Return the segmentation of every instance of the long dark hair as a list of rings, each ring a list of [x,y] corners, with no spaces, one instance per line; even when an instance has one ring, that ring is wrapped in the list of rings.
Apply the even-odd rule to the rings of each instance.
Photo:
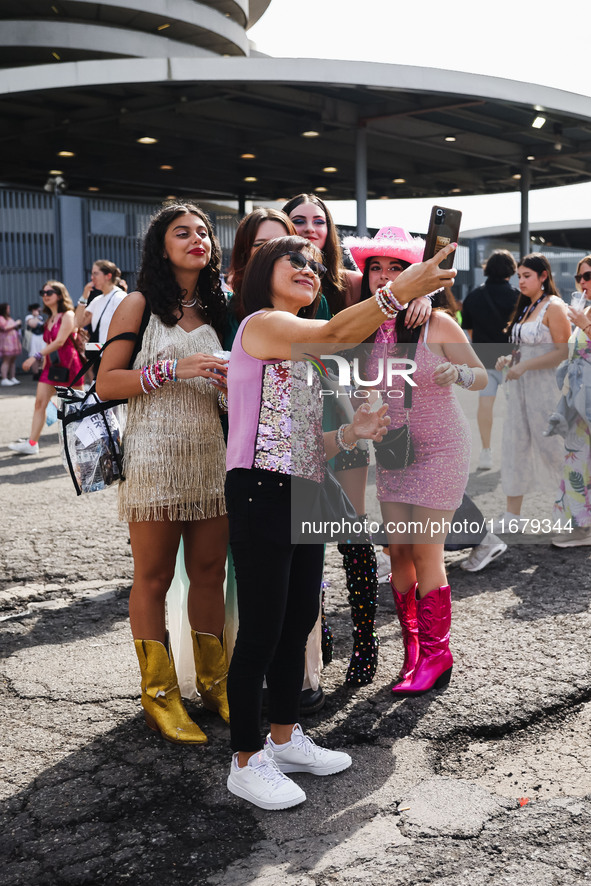
[[[408,329],[404,324],[406,316],[406,311],[402,311],[397,314],[395,323],[396,339],[398,343],[406,343],[415,342],[417,338],[416,330]],[[362,277],[361,286],[360,301],[366,300],[373,297],[369,285],[369,270],[372,259],[380,256],[371,256],[366,260]],[[410,266],[410,263],[400,259],[396,259],[405,269]],[[375,340],[376,334],[375,332],[366,340],[369,342]]]
[[[325,215],[327,224],[327,237],[322,253],[322,261],[327,270],[322,282],[322,293],[326,299],[332,314],[337,313],[345,307],[347,287],[347,279],[342,256],[342,252],[337,229],[328,208],[322,199],[313,194],[302,193],[291,198],[283,207],[283,211],[289,216],[299,205],[311,203],[319,207]]]
[[[519,260],[518,267],[524,267],[534,271],[539,276],[546,270],[547,276],[542,285],[545,295],[554,295],[559,296],[553,277],[551,267],[547,258],[541,253],[531,253]],[[514,326],[526,307],[531,304],[530,299],[520,293],[513,312],[510,317],[504,332],[510,335]]]
[[[143,242],[141,263],[137,280],[137,288],[144,296],[151,312],[159,317],[164,325],[172,327],[178,323],[177,311],[183,316],[181,301],[194,295],[181,289],[168,262],[164,257],[164,239],[167,229],[174,220],[182,215],[191,214],[202,220],[208,232],[212,245],[210,261],[199,275],[196,293],[200,303],[200,312],[205,322],[210,323],[220,338],[224,335],[227,315],[226,301],[221,286],[220,274],[221,264],[221,250],[208,217],[204,212],[192,203],[173,203],[164,207],[153,217]]]
[[[62,282],[54,280],[49,280],[44,283],[43,289],[47,286],[53,289],[58,294],[58,304],[57,313],[63,313],[74,310],[74,306],[72,300],[66,287]],[[43,313],[49,318],[53,315],[50,308],[44,305],[43,308]]]
[[[245,314],[242,302],[242,285],[247,264],[251,256],[252,247],[257,238],[258,229],[263,222],[269,220],[278,222],[284,226],[286,235],[296,235],[296,230],[290,218],[283,211],[270,208],[258,207],[244,217],[237,228],[227,278],[231,278],[232,297],[230,305],[232,311],[240,323],[244,318]]]
[[[261,246],[248,262],[242,285],[242,299],[245,316],[249,315],[261,309],[273,307],[271,281],[276,260],[289,252],[306,252],[316,260],[320,261],[322,256],[320,250],[309,241],[297,235],[293,235],[271,240]],[[315,316],[320,298],[320,289],[315,299],[312,303],[298,312],[299,317],[311,318]]]

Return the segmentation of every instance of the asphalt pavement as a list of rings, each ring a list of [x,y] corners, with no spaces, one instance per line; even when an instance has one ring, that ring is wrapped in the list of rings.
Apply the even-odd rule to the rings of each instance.
[[[389,690],[401,662],[400,634],[389,589],[381,585],[378,627],[381,640],[380,664],[373,684],[353,691],[343,684],[352,641],[343,571],[335,546],[327,554],[327,611],[335,636],[335,658],[322,674],[327,706],[302,724],[317,742],[351,752],[353,767],[332,779],[296,776],[309,797],[304,805],[282,812],[263,812],[230,795],[225,786],[231,753],[227,726],[197,703],[188,703],[189,712],[209,736],[209,745],[192,749],[169,745],[145,727],[139,700],[139,672],[126,616],[133,567],[125,527],[116,519],[116,489],[78,497],[60,461],[56,425],[45,429],[38,457],[18,457],[5,444],[29,431],[34,386],[29,381],[17,388],[0,388],[0,559],[1,729],[0,742],[2,886],[73,886],[128,883],[221,886],[341,886],[384,884],[563,886],[591,882],[591,724],[589,547],[561,550],[542,544],[516,544],[484,571],[473,575],[458,568],[467,551],[446,555],[453,600],[452,647],[456,663],[447,691],[396,701]],[[497,463],[490,473],[471,476],[471,490],[487,516],[504,509]]]

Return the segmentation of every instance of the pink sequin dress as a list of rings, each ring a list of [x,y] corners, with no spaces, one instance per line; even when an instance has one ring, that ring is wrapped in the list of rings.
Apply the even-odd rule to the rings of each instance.
[[[460,505],[468,480],[471,445],[471,436],[469,423],[455,395],[454,386],[440,387],[433,379],[433,372],[445,359],[432,352],[427,345],[429,323],[427,321],[414,357],[418,367],[412,377],[418,385],[413,387],[409,426],[415,453],[415,461],[402,470],[387,470],[376,464],[376,483],[378,500],[405,503],[438,510],[456,510]],[[388,320],[380,327],[367,369],[368,378],[376,378],[377,358],[386,354],[396,356],[396,344],[395,320]],[[403,401],[404,380],[399,375],[394,377],[388,391],[401,391],[399,399],[382,394],[383,402],[388,403],[392,429],[406,423]]]

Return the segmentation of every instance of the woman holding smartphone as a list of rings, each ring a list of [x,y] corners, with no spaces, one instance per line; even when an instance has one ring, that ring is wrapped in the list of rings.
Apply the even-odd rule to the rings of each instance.
[[[449,682],[453,660],[449,647],[449,632],[451,620],[451,593],[444,568],[444,549],[445,531],[431,535],[428,528],[452,519],[462,500],[468,477],[470,450],[470,427],[451,389],[454,383],[472,390],[485,388],[486,372],[457,323],[445,311],[436,309],[418,331],[408,330],[403,313],[384,322],[375,335],[375,343],[367,362],[367,376],[374,379],[378,361],[391,356],[414,359],[417,365],[413,380],[411,408],[406,412],[403,381],[397,376],[387,391],[388,412],[392,429],[408,424],[416,460],[401,469],[393,470],[383,467],[376,456],[376,487],[388,538],[392,570],[390,581],[403,638],[404,662],[392,691],[397,695],[419,694]],[[389,289],[406,268],[421,261],[425,241],[411,237],[403,228],[389,227],[382,229],[374,239],[349,238],[345,241],[362,273],[361,297],[363,301]]]
[[[342,555],[353,625],[353,646],[345,681],[350,685],[365,685],[372,682],[378,665],[379,639],[375,626],[378,596],[378,570],[387,559],[384,554],[377,555],[369,537],[367,542],[359,544],[339,544],[339,551]],[[300,194],[290,199],[283,207],[300,235],[310,240],[322,253],[322,260],[327,269],[322,281],[322,290],[333,316],[347,306],[357,303],[360,299],[362,276],[360,271],[346,269],[343,264],[342,251],[336,227],[326,204],[314,194]],[[360,516],[365,516],[365,492],[369,462],[368,450],[356,449],[351,453],[338,453],[334,463],[336,476]],[[431,311],[431,301],[426,297],[415,300],[405,311],[404,321],[410,329],[424,321]],[[325,658],[330,661],[332,644],[329,627],[325,626],[323,636],[326,651]],[[333,426],[337,419],[336,413],[328,418],[328,424]]]
[[[306,795],[285,773],[300,771],[323,776],[342,771],[352,763],[349,755],[318,748],[297,724],[306,639],[318,613],[323,556],[322,546],[291,542],[291,490],[294,482],[311,510],[316,502],[324,474],[323,461],[341,449],[350,451],[360,437],[380,438],[387,425],[382,420],[383,411],[358,410],[353,423],[323,435],[320,397],[306,387],[306,361],[292,361],[292,346],[302,342],[313,344],[361,341],[377,329],[385,315],[391,316],[404,303],[453,279],[455,271],[439,271],[438,264],[452,249],[442,250],[432,261],[412,267],[388,296],[351,307],[325,323],[297,315],[313,309],[320,289],[321,253],[302,237],[285,237],[261,246],[247,266],[242,292],[246,316],[237,333],[230,361],[228,385],[229,427],[226,491],[238,592],[239,628],[229,673],[228,692],[233,755],[227,789],[263,809],[282,809],[302,802]],[[260,734],[263,677],[267,677],[271,730],[263,749]],[[304,445],[291,449],[292,422],[302,423]],[[263,550],[266,568],[259,569]]]
[[[104,350],[95,387],[102,400],[128,398],[128,416],[124,439],[124,466],[126,481],[119,486],[119,517],[128,522],[134,565],[134,576],[129,605],[131,627],[141,672],[142,699],[147,725],[173,743],[204,744],[208,739],[189,717],[183,705],[165,623],[165,597],[174,574],[177,550],[182,536],[189,584],[188,613],[192,636],[197,685],[204,704],[228,721],[226,690],[227,661],[223,644],[224,612],[223,583],[227,544],[227,520],[224,494],[225,448],[219,416],[219,393],[225,390],[226,362],[213,356],[225,331],[226,303],[220,284],[221,253],[207,216],[193,204],[170,204],[153,218],[144,240],[137,290],[124,298],[111,321],[110,336],[140,330],[147,307],[149,318],[133,368],[129,366],[134,342],[117,341]]]

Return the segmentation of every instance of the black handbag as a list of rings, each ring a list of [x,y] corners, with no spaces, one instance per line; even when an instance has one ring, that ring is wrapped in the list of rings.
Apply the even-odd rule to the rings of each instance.
[[[324,521],[345,521],[353,522],[357,520],[358,516],[354,507],[341,485],[330,468],[326,465],[325,474],[325,478],[321,488],[319,499],[320,518]]]
[[[59,364],[59,357],[57,352],[53,352],[49,355],[50,365],[48,369],[48,380],[60,384],[68,381],[69,377],[69,369]]]
[[[415,461],[415,454],[409,427],[409,413],[412,406],[412,388],[409,384],[405,384],[404,407],[406,414],[406,423],[399,427],[389,430],[379,443],[374,441],[374,447],[376,462],[382,467],[388,470],[397,470],[404,469]]]

